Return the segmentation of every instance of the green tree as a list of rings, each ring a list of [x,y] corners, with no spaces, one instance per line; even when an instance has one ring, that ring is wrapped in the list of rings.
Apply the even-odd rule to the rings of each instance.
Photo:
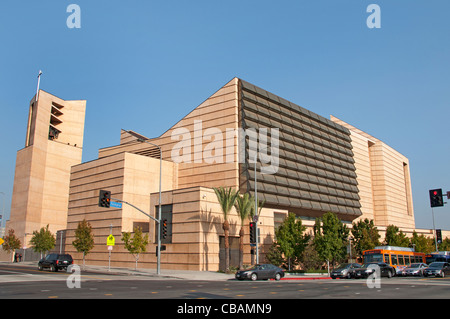
[[[230,262],[229,235],[229,231],[230,227],[228,219],[228,215],[233,207],[237,197],[239,193],[235,191],[235,190],[231,188],[226,188],[220,187],[218,188],[213,188],[216,195],[223,214],[224,222],[223,222],[225,254],[225,271],[229,272]]]
[[[285,258],[285,262],[287,262],[288,268],[290,270],[292,265],[298,264],[310,238],[309,234],[303,234],[307,228],[302,225],[301,218],[297,218],[294,213],[289,213],[287,217],[284,221],[276,231],[276,243],[278,248]]]
[[[329,273],[329,264],[332,264],[345,258],[346,254],[346,248],[349,231],[343,223],[339,219],[336,214],[330,212],[324,214],[321,219],[317,217],[314,228],[314,244],[319,255],[322,260],[327,262],[328,271]]]
[[[284,267],[285,259],[283,258],[283,254],[280,248],[280,246],[277,242],[273,242],[265,256],[265,258],[267,262],[281,267]]]
[[[84,219],[80,222],[79,222],[76,230],[75,231],[75,239],[72,243],[76,250],[83,253],[83,269],[85,266],[85,256],[93,249],[94,245],[94,237],[92,233],[92,229],[91,224]]]
[[[315,248],[314,242],[313,239],[310,239],[303,253],[301,258],[303,267],[306,270],[314,270],[321,269],[323,262],[320,258]]]
[[[351,232],[354,239],[353,246],[358,256],[362,258],[362,252],[365,250],[372,249],[375,247],[380,245],[380,240],[379,242],[380,236],[377,227],[375,227],[373,220],[366,219],[360,220],[356,223],[353,223]]]
[[[413,231],[413,234],[410,240],[410,245],[415,247],[415,251],[418,252],[422,252],[427,254],[432,252],[435,250],[435,246],[433,238],[426,237],[424,234],[418,235],[416,231]]]
[[[241,221],[241,227],[239,235],[240,236],[239,255],[239,269],[243,269],[244,242],[244,223],[247,219],[253,209],[254,212],[254,205],[253,198],[247,192],[243,195],[237,195],[234,207],[235,206],[236,210]]]
[[[438,245],[440,251],[450,251],[450,240],[447,236],[442,242],[442,243]],[[432,251],[436,250],[434,249],[434,247]]]
[[[2,246],[2,250],[9,252],[11,255],[11,260],[13,252],[17,249],[20,249],[21,245],[21,241],[20,240],[15,234],[15,233],[14,229],[9,229],[8,231],[8,235],[3,237],[4,242]]]
[[[402,231],[400,231],[398,227],[394,225],[389,225],[386,230],[385,243],[386,245],[404,247],[408,247],[410,243],[409,239],[406,236]]]
[[[55,236],[51,233],[49,229],[49,225],[45,226],[47,227],[43,227],[38,231],[33,231],[33,235],[30,241],[30,243],[32,246],[34,251],[40,253],[42,258],[43,253],[47,252],[55,247],[56,240]]]
[[[124,247],[134,256],[135,260],[135,270],[137,269],[138,259],[139,261],[140,254],[146,252],[148,243],[149,243],[149,239],[148,234],[144,235],[140,227],[135,227],[133,237],[130,232],[123,232],[121,240],[124,242]]]

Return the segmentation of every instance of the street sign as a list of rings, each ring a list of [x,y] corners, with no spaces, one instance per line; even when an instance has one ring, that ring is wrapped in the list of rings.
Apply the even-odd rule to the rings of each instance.
[[[108,251],[112,251],[113,250],[113,246],[108,246]]]
[[[117,208],[122,208],[122,203],[113,201],[110,202],[110,207]]]
[[[107,245],[110,246],[114,246],[115,244],[115,239],[113,235],[111,233],[107,238]]]
[[[0,244],[1,246],[4,242],[4,241],[1,237],[0,239]]]

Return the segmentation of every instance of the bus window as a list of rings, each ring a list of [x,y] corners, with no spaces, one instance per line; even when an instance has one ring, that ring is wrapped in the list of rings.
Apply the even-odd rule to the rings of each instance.
[[[405,255],[404,257],[405,265],[410,265],[411,264],[410,260],[410,256]]]
[[[382,255],[380,254],[367,254],[365,255],[364,256],[364,263],[378,262],[382,262]]]
[[[404,256],[402,255],[398,255],[398,263],[399,265],[403,265],[405,264],[404,261]]]
[[[396,265],[398,264],[397,259],[397,255],[392,254],[391,257],[392,265]]]
[[[390,264],[389,255],[390,254],[384,254],[384,262],[388,264]]]

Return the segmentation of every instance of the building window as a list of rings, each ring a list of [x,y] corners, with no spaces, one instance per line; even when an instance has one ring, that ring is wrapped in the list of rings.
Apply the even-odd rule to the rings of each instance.
[[[147,222],[133,222],[133,232],[135,228],[139,227],[141,229],[142,233],[149,233],[149,223]]]

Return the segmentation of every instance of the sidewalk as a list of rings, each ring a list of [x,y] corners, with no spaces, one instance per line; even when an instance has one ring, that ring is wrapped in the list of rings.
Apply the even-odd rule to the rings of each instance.
[[[200,280],[211,281],[218,281],[235,280],[235,274],[229,274],[213,271],[202,271],[180,270],[163,269],[163,265],[160,270],[160,275],[156,275],[156,269],[139,268],[136,270],[133,268],[111,267],[108,270],[108,266],[88,265],[85,266],[84,271],[82,265],[79,265],[82,272],[85,271],[106,274],[128,276],[146,276],[155,278],[166,279]],[[326,275],[320,274],[287,274],[280,280],[309,280],[332,279]],[[37,267],[37,261],[33,261],[31,262],[21,262],[17,263],[7,262],[0,262],[2,264],[8,264],[18,266],[22,266]]]

